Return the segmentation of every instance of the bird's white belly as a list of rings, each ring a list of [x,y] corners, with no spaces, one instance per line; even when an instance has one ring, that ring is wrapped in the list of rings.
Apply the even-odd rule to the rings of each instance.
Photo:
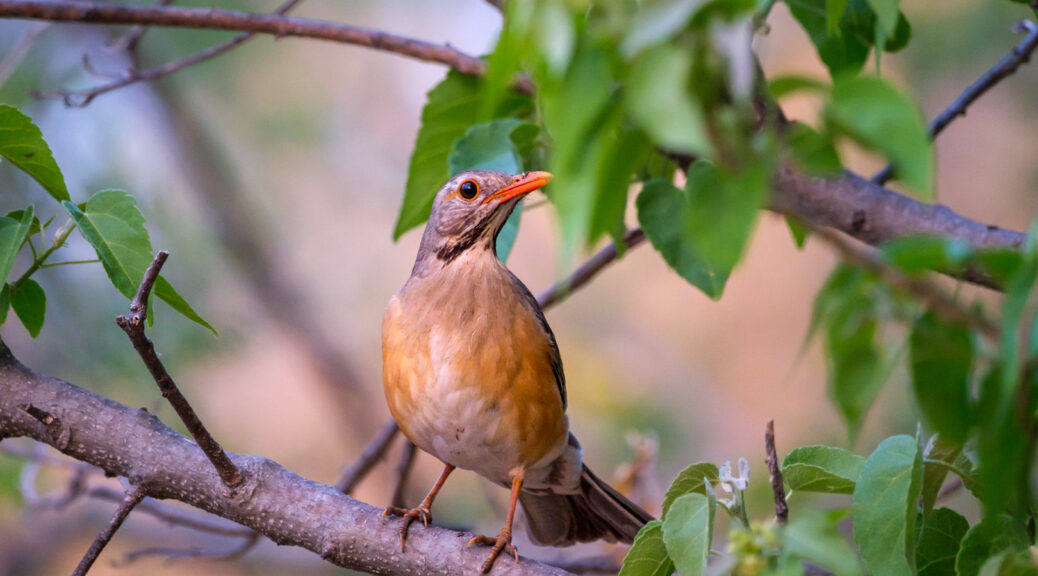
[[[478,388],[463,386],[423,390],[422,399],[417,403],[420,407],[411,423],[411,436],[416,445],[444,462],[461,468],[475,471],[495,481],[507,483],[510,478],[509,473],[519,465],[520,459],[517,445],[500,415],[501,405],[494,406],[480,395]]]

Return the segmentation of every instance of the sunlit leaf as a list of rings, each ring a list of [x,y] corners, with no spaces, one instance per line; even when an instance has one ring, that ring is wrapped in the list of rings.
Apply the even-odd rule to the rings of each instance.
[[[695,493],[688,493],[675,500],[663,522],[663,541],[677,571],[683,576],[699,576],[705,573],[711,544],[715,507],[713,499],[706,495]]]
[[[912,575],[915,567],[917,503],[922,485],[922,459],[915,439],[905,434],[888,438],[881,443],[866,461],[853,493],[853,525],[854,537],[861,550],[862,557],[871,572],[887,576]]]
[[[59,201],[65,201],[70,199],[63,176],[41,132],[31,119],[13,107],[0,104],[0,155],[35,179],[52,197]]]
[[[103,190],[94,194],[82,208],[68,201],[63,204],[76,223],[82,235],[94,248],[106,272],[114,286],[128,299],[132,299],[153,257],[152,248],[145,221],[132,196],[121,190]],[[181,296],[166,282],[157,282],[155,294],[190,319],[216,333],[214,329],[193,310]]]
[[[691,493],[707,494],[706,484],[714,485],[719,482],[719,470],[715,464],[702,462],[690,465],[680,472],[671,483],[666,492],[663,500],[661,517],[665,518],[672,504],[681,496]]]
[[[667,552],[663,539],[662,521],[654,520],[644,526],[638,533],[631,548],[625,557],[618,576],[670,576],[674,571],[674,565]]]
[[[793,491],[852,494],[865,461],[864,457],[844,449],[830,446],[807,446],[794,449],[782,461],[782,472],[786,485]]]
[[[838,78],[834,83],[831,102],[827,109],[827,117],[830,123],[840,131],[867,148],[881,151],[893,164],[895,176],[925,198],[929,198],[932,193],[934,162],[929,138],[924,120],[915,103],[883,80],[877,77],[865,76],[850,78]]]
[[[672,45],[663,45],[643,53],[634,64],[626,84],[625,101],[629,115],[646,130],[658,145],[668,150],[701,156],[709,156],[711,148],[706,132],[703,114],[689,90],[689,76],[692,65],[692,56],[688,51]]]

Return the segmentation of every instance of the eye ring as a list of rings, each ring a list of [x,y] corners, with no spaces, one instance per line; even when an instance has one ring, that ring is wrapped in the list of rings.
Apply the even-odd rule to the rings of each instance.
[[[474,199],[479,195],[480,189],[478,183],[473,180],[466,180],[460,184],[457,190],[457,195],[466,201],[470,201]]]

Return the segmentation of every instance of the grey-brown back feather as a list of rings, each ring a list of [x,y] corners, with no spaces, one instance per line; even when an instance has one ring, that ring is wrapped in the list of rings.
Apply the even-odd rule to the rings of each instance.
[[[535,543],[553,546],[567,546],[575,543],[603,539],[607,541],[631,543],[641,527],[653,519],[651,515],[620,494],[583,466],[580,482],[580,493],[570,495],[521,493],[520,498],[526,517],[529,536]]]

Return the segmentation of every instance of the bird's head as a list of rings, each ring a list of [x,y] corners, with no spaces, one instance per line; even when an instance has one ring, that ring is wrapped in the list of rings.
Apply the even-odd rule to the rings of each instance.
[[[419,252],[419,261],[435,259],[446,265],[470,250],[495,250],[496,236],[520,199],[550,182],[552,175],[546,172],[531,172],[515,175],[497,171],[473,170],[460,173],[452,178],[440,189],[435,198]]]

